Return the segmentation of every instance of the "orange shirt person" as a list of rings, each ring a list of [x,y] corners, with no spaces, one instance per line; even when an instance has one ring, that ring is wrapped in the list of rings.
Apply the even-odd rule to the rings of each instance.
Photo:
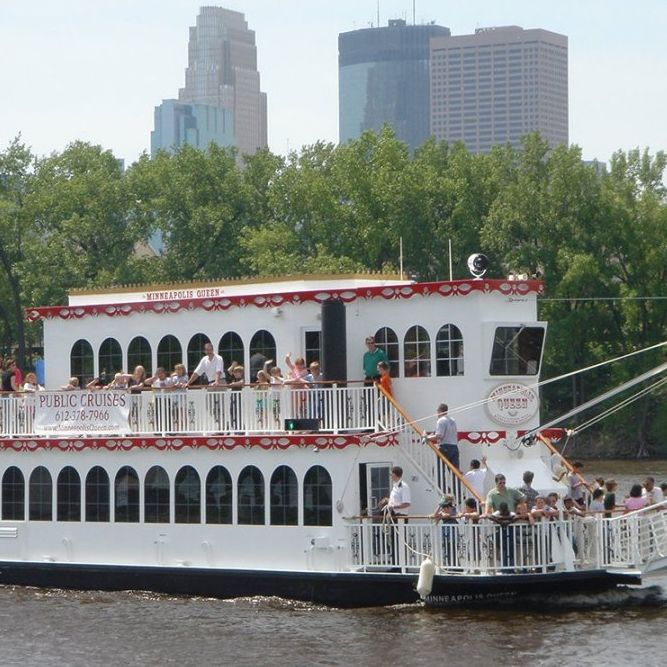
[[[390,373],[390,368],[388,362],[380,361],[377,366],[380,377],[379,380],[379,385],[388,395],[393,397],[392,384]]]

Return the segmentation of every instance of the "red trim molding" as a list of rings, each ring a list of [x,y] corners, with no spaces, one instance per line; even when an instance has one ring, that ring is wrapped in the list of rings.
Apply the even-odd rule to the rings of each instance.
[[[480,279],[439,282],[417,283],[408,285],[384,286],[337,290],[317,290],[283,293],[169,300],[161,301],[103,304],[79,306],[56,306],[29,308],[25,310],[26,319],[31,322],[46,319],[76,320],[91,316],[123,317],[135,313],[149,313],[164,314],[203,309],[208,312],[223,311],[233,307],[244,308],[250,306],[261,308],[271,308],[308,302],[320,303],[332,300],[350,303],[358,299],[368,299],[381,298],[387,300],[409,299],[415,296],[464,296],[475,293],[498,293],[505,296],[520,298],[532,294],[543,294],[543,282],[536,280],[513,281],[507,280],[488,280]]]
[[[464,440],[472,444],[497,444],[506,438],[506,431],[478,431],[462,432],[458,431],[458,437],[459,441]]]
[[[372,444],[381,447],[398,446],[398,439],[395,433],[364,435],[340,435],[306,434],[242,436],[159,437],[138,437],[80,438],[56,439],[50,438],[4,439],[0,440],[0,451],[34,452],[43,450],[69,452],[102,450],[111,451],[129,451],[134,449],[164,451],[178,451],[188,448],[205,448],[213,451],[257,448],[265,450],[285,450],[295,447],[315,447],[322,450],[341,450],[351,446],[365,446]]]

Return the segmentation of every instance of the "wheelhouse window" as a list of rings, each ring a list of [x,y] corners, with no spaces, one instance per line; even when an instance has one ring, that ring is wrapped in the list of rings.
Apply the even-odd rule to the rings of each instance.
[[[23,521],[25,517],[25,482],[23,474],[19,468],[12,466],[4,472],[2,479],[2,520],[8,520]]]
[[[148,340],[141,336],[133,338],[128,347],[128,367],[126,370],[131,373],[137,365],[143,366],[148,376],[152,375],[152,353],[151,346]]]
[[[106,338],[100,346],[98,357],[98,366],[100,375],[106,374],[109,382],[113,379],[113,374],[121,370],[123,365],[122,360],[122,352],[121,347],[118,341],[112,338]]]
[[[30,476],[29,483],[29,519],[32,521],[52,521],[52,478],[48,470],[44,466],[39,466],[33,470]]]
[[[390,371],[391,377],[399,377],[399,342],[396,333],[389,327],[382,327],[376,331],[374,338],[377,347],[383,349],[389,359]]]
[[[227,469],[222,466],[215,466],[209,472],[206,479],[206,523],[215,524],[232,524],[232,504],[233,488],[231,476]]]
[[[311,526],[332,526],[332,484],[331,477],[325,468],[318,465],[310,468],[306,473],[304,480],[303,498],[304,518],[304,525]]]
[[[452,324],[446,324],[439,329],[436,338],[436,372],[437,376],[455,376],[464,374],[463,338],[460,329]]]
[[[273,472],[270,482],[270,521],[271,525],[298,525],[298,485],[296,475],[290,467],[284,465],[279,467]]]
[[[73,344],[70,354],[70,375],[78,378],[80,386],[84,386],[94,376],[94,356],[91,344],[86,339],[79,339]]]
[[[495,331],[490,368],[490,375],[538,375],[545,333],[544,327],[519,325],[517,326],[498,326]]]
[[[138,523],[140,518],[140,490],[138,474],[132,467],[124,466],[116,474],[114,486],[114,520],[118,522]]]
[[[86,476],[85,485],[85,520],[88,522],[108,522],[110,517],[110,483],[108,474],[101,466],[95,466],[90,470]]]
[[[404,370],[405,377],[429,377],[431,374],[431,349],[430,338],[426,330],[418,324],[408,329],[404,339]]]
[[[224,334],[220,340],[218,347],[218,353],[223,359],[226,368],[230,366],[233,361],[236,361],[239,365],[244,365],[244,346],[241,337],[237,333],[232,331]]]
[[[175,510],[175,523],[201,523],[201,482],[200,477],[196,470],[191,466],[184,466],[178,472],[175,478],[174,488]]]
[[[204,346],[212,341],[205,334],[199,333],[193,336],[188,343],[187,354],[187,364],[188,372],[192,373],[204,355]],[[172,367],[168,370],[173,370],[173,365]]]
[[[159,342],[157,350],[157,366],[165,369],[169,375],[176,363],[182,363],[183,359],[182,346],[176,337],[172,335],[166,335]]]
[[[165,470],[159,466],[154,466],[147,471],[144,483],[144,521],[147,523],[169,523],[170,517],[170,494],[169,477]]]
[[[247,525],[263,525],[265,522],[265,503],[264,480],[262,473],[256,466],[247,466],[241,472],[238,478],[238,489],[237,493],[238,503],[238,524]]]
[[[79,474],[73,467],[67,466],[60,471],[57,480],[57,521],[81,521],[81,483]]]

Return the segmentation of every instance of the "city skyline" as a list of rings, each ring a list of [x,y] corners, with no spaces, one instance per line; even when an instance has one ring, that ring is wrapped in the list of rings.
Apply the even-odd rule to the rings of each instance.
[[[123,0],[110,4],[99,1],[63,0],[56,5],[45,0],[26,0],[20,4],[5,2],[0,9],[0,38],[6,61],[13,64],[0,72],[5,103],[0,111],[0,142],[4,148],[20,131],[25,142],[41,155],[62,150],[69,142],[79,139],[100,144],[128,163],[148,149],[155,105],[183,85],[188,31],[202,3],[189,0],[145,0],[140,3]],[[656,0],[648,0],[630,8],[619,0],[590,0],[582,6],[571,0],[556,4],[518,0],[447,2],[417,0],[416,23],[434,22],[449,27],[453,35],[470,34],[477,28],[515,24],[527,28],[541,28],[567,35],[570,47],[570,142],[580,145],[585,158],[607,160],[614,150],[648,146],[653,152],[666,148],[667,134],[660,109],[667,103],[667,90],[656,75],[667,62],[667,56],[661,48],[661,31],[667,17],[667,6]],[[337,34],[377,23],[375,0],[363,2],[311,3],[282,0],[279,7],[259,0],[231,0],[214,4],[242,12],[256,34],[258,66],[269,101],[269,148],[282,154],[319,140],[337,142],[338,135]],[[384,0],[380,2],[380,26],[392,18],[412,19],[412,1]]]

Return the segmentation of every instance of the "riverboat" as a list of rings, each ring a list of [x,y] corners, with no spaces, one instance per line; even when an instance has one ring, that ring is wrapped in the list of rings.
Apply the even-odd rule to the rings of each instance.
[[[643,570],[661,567],[667,543],[666,512],[638,512],[620,518],[553,521],[530,529],[515,524],[502,532],[492,524],[459,525],[446,532],[430,518],[443,493],[453,494],[458,505],[479,495],[423,434],[434,429],[436,406],[445,401],[457,423],[462,470],[474,459],[487,458],[487,489],[495,472],[505,473],[509,486],[520,486],[524,469],[534,471],[537,490],[565,492],[552,476],[555,431],[539,433],[539,377],[547,325],[537,319],[537,299],[543,288],[539,280],[478,278],[425,283],[375,274],[120,288],[70,294],[68,305],[29,309],[28,321],[43,321],[46,391],[0,397],[0,583],[81,589],[132,590],[224,597],[269,595],[345,607],[418,602],[439,606],[495,601],[551,592],[601,590],[640,582]],[[210,342],[228,367],[233,361],[245,368],[245,387],[209,385],[171,390],[61,389],[72,376],[84,387],[93,379],[142,366],[150,373],[182,362],[191,374]],[[325,379],[312,384],[256,385],[256,370],[272,360],[282,367],[287,353],[321,363]],[[362,359],[369,334],[386,353],[393,378],[393,397],[363,380]],[[411,491],[410,517],[395,518],[379,512],[380,500],[391,493],[390,470],[398,464]]]

